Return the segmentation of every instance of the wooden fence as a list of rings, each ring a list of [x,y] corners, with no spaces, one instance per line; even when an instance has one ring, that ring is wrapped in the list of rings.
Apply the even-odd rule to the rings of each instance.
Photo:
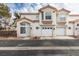
[[[0,31],[0,37],[17,37],[17,32],[13,30],[14,31],[9,31],[3,30],[5,31]]]

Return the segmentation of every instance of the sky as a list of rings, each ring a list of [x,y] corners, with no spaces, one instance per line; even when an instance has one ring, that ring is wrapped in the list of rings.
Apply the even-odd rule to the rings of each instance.
[[[10,8],[11,12],[37,12],[38,10],[39,9],[44,6],[48,5],[48,4],[52,6],[57,8],[58,10],[62,8],[64,8],[72,12],[70,13],[73,14],[79,14],[79,3],[7,3],[8,7]]]

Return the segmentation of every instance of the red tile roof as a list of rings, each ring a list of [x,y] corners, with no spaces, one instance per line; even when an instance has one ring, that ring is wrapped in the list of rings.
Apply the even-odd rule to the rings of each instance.
[[[72,14],[69,16],[79,16],[79,14]]]
[[[40,13],[19,13],[22,15],[38,15]]]
[[[71,12],[69,10],[63,8],[58,11],[62,11]]]
[[[39,22],[39,20],[32,20],[25,17],[24,18],[18,19],[17,22],[20,21],[22,21],[22,19],[25,19],[31,22]]]
[[[46,6],[39,9],[39,11],[40,11],[46,8],[50,8],[55,10],[56,11],[58,10],[56,8],[49,5]]]

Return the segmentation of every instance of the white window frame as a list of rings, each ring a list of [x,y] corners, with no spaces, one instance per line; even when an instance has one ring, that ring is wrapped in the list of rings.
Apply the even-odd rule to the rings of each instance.
[[[30,24],[24,22],[22,22],[26,24],[24,24],[20,23],[20,33],[22,36],[26,36],[27,32],[27,31],[26,27],[27,28],[31,27],[29,26]],[[21,27],[25,27],[25,30],[26,30],[25,33],[21,33]]]
[[[45,20],[51,20],[52,18],[52,13],[50,12],[46,12],[45,13]],[[46,15],[48,13],[49,13],[49,14],[50,17],[51,15],[51,19],[46,19],[46,16],[48,16],[48,15]]]
[[[59,18],[61,21],[65,21],[66,19],[66,15],[60,15]]]

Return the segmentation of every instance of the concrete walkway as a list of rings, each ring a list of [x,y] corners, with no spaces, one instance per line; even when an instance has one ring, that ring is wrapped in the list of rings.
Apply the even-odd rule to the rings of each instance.
[[[71,47],[63,46],[57,46],[53,47],[0,47],[0,50],[79,50],[79,46],[69,46]]]

